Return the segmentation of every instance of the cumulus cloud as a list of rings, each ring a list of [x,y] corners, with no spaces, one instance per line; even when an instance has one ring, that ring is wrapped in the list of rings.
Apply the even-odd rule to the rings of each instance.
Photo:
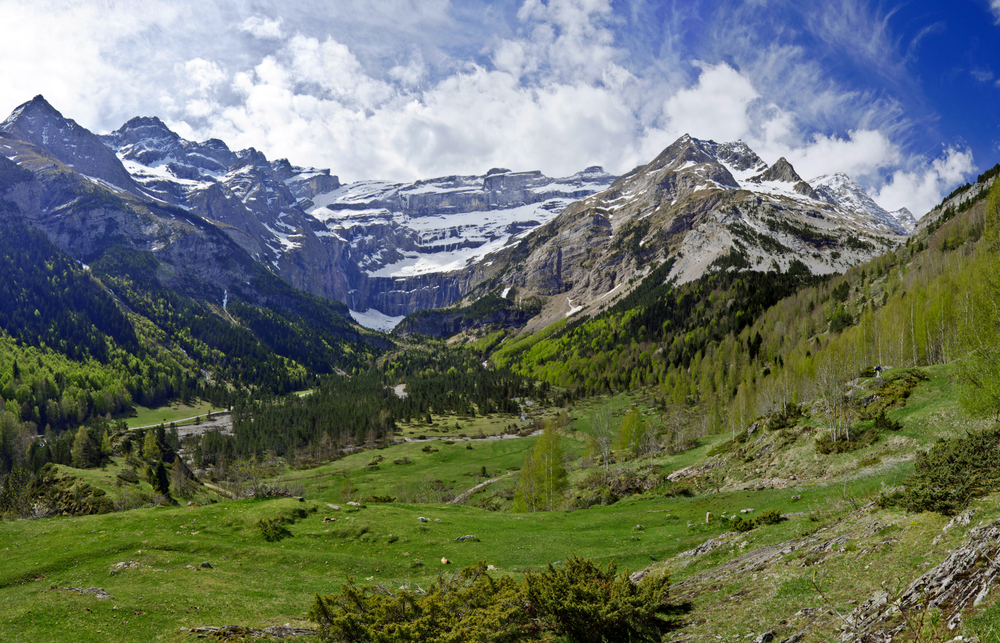
[[[879,170],[892,167],[900,162],[901,154],[897,146],[888,139],[884,133],[871,130],[854,130],[845,137],[815,135],[807,145],[789,150],[786,157],[803,177],[815,177],[836,172],[843,172],[858,180],[862,181],[877,174]]]
[[[134,3],[111,12],[95,3],[72,3],[67,0],[4,0],[5,23],[18,29],[0,27],[0,58],[19,61],[8,67],[2,97],[10,97],[8,109],[40,92],[68,115],[96,131],[109,131],[134,115],[158,115],[188,139],[221,138],[235,148],[254,146],[273,158],[330,168],[344,179],[381,178],[408,180],[444,174],[479,172],[494,166],[541,170],[552,176],[569,174],[597,163],[618,174],[648,161],[683,133],[721,141],[742,138],[769,163],[785,155],[804,177],[844,170],[888,200],[910,188],[921,194],[950,190],[948,183],[963,167],[961,154],[942,152],[941,159],[911,159],[903,146],[914,126],[890,91],[834,83],[814,49],[784,31],[781,12],[803,11],[800,27],[820,33],[816,40],[842,59],[845,46],[862,65],[879,60],[878,74],[906,75],[886,15],[866,10],[855,0],[836,0],[832,9],[771,2],[765,7],[723,2],[715,9],[675,8],[664,22],[646,21],[653,4],[636,2],[625,12],[607,0],[518,0],[517,7],[473,0],[466,2],[396,0],[377,3],[347,0],[318,7],[290,7],[273,0],[256,0],[252,12],[183,0],[167,5]]]
[[[750,130],[749,105],[760,96],[749,81],[726,63],[714,66],[701,64],[702,72],[696,85],[678,92],[666,101],[664,111],[670,122],[670,130],[676,134],[688,133],[697,138],[715,138],[721,141],[730,141],[746,136]]]
[[[227,80],[228,76],[218,64],[200,58],[196,58],[178,65],[178,69],[190,83],[186,88],[189,93],[196,91],[204,92]]]
[[[283,21],[280,18],[276,20],[271,19],[260,16],[251,16],[246,19],[239,25],[239,29],[254,36],[254,37],[266,40],[272,40],[281,39],[283,35],[281,27]]]
[[[891,211],[905,206],[918,218],[937,205],[952,186],[962,182],[975,168],[971,151],[966,149],[946,148],[938,158],[931,160],[920,158],[914,160],[912,169],[901,169],[894,172],[889,180],[881,188],[872,191],[872,197],[881,205]]]
[[[997,24],[1000,24],[1000,0],[990,0],[990,8],[996,19]]]

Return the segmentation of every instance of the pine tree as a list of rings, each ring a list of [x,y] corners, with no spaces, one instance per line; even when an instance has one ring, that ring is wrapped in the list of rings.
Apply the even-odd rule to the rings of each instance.
[[[72,449],[72,461],[74,466],[78,468],[86,468],[94,466],[96,462],[95,446],[92,441],[86,428],[81,426],[77,432]]]
[[[165,496],[169,496],[170,486],[170,481],[164,465],[162,459],[159,459],[154,468],[151,483],[155,491]]]

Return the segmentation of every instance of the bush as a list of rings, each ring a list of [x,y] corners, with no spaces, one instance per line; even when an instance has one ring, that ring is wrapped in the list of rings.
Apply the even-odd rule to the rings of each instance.
[[[829,431],[822,433],[816,438],[815,443],[816,452],[822,454],[838,454],[850,452],[874,444],[878,438],[878,431],[873,427],[869,427],[864,429],[856,429],[850,433],[850,440],[846,436],[833,440]]]
[[[139,478],[137,473],[134,468],[128,468],[122,470],[117,474],[117,478],[127,483],[134,484],[139,484]]]
[[[764,511],[754,519],[755,526],[775,524],[782,522],[781,511],[776,509],[773,509]]]
[[[741,517],[734,521],[733,521],[732,525],[731,530],[737,532],[747,532],[753,529],[755,525],[753,519],[746,519]]]
[[[269,542],[276,542],[288,537],[292,536],[291,532],[284,526],[284,519],[280,517],[269,519],[261,519],[256,523],[264,539]]]
[[[418,640],[433,643],[448,641],[493,641],[514,643],[518,641],[559,638],[586,643],[629,641],[659,641],[672,624],[671,617],[677,611],[666,600],[669,581],[666,577],[649,577],[634,585],[625,573],[618,575],[613,563],[602,569],[589,560],[573,557],[557,569],[551,565],[541,574],[528,574],[520,583],[509,577],[491,578],[484,562],[463,569],[449,578],[441,577],[425,592],[418,593],[381,587],[359,587],[349,578],[340,593],[316,598],[308,617],[319,623],[321,640],[340,642],[396,640]]]
[[[914,472],[905,483],[905,490],[880,496],[879,503],[884,506],[900,505],[912,512],[932,511],[947,515],[952,515],[964,509],[973,498],[984,496],[995,489],[1000,480],[1000,423],[982,432],[970,433],[963,437],[939,440],[928,452],[917,452]]]

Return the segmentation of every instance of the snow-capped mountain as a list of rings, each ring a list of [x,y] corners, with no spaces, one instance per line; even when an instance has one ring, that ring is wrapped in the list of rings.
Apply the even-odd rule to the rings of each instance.
[[[892,216],[848,190],[845,180],[821,185],[827,195],[800,178],[784,157],[769,166],[743,142],[721,143],[700,140],[684,135],[648,164],[617,180],[607,190],[573,203],[516,249],[508,248],[484,259],[497,267],[493,273],[481,267],[481,283],[490,283],[491,290],[516,289],[521,296],[537,296],[547,299],[537,325],[586,310],[596,310],[621,296],[663,262],[671,261],[670,277],[681,282],[693,280],[713,269],[787,269],[804,266],[815,274],[838,272],[896,245],[906,232]]]
[[[443,177],[408,184],[366,180],[345,187],[328,169],[298,167],[283,159],[272,162],[254,148],[234,152],[220,140],[185,141],[157,118],[134,118],[112,133],[98,137],[62,115],[39,96],[16,109],[0,126],[0,133],[19,148],[8,147],[7,156],[27,163],[36,148],[67,168],[61,177],[74,176],[81,191],[95,186],[160,207],[177,207],[216,227],[258,261],[296,287],[348,304],[364,324],[388,326],[415,310],[448,305],[466,293],[468,275],[441,276],[450,271],[467,269],[487,254],[519,239],[550,219],[568,203],[606,188],[614,178],[595,167],[565,179],[549,179],[540,173],[493,170],[484,175]],[[82,243],[92,235],[83,233],[63,244]],[[150,248],[169,246],[161,240]]]
[[[98,255],[114,233],[193,274],[221,297],[236,276],[223,276],[226,259],[198,245],[207,243],[224,254],[214,239],[221,234],[275,274],[302,290],[347,304],[357,319],[370,326],[389,327],[407,313],[453,304],[487,281],[544,297],[559,295],[560,306],[571,312],[619,296],[624,283],[668,259],[675,260],[673,276],[682,281],[697,278],[717,259],[736,251],[744,266],[765,269],[801,261],[815,272],[835,272],[867,257],[906,232],[907,212],[887,213],[845,175],[822,177],[810,186],[784,158],[769,165],[743,142],[719,143],[683,136],[648,164],[617,180],[596,166],[562,179],[504,169],[404,183],[366,180],[344,185],[329,170],[294,166],[287,160],[270,161],[255,149],[232,151],[222,140],[186,141],[157,118],[133,118],[116,131],[99,137],[64,117],[40,96],[17,108],[0,126],[0,152],[35,174],[42,188],[8,194],[56,243],[80,259]],[[114,209],[98,198],[79,196],[103,191],[130,204]],[[75,214],[92,201],[100,215],[81,218]],[[185,254],[203,259],[186,265]]]
[[[349,243],[361,269],[372,277],[399,277],[461,270],[522,237],[553,218],[570,203],[607,188],[615,178],[598,167],[592,167],[570,177],[551,179],[538,172],[515,172],[505,169],[494,169],[481,176],[454,176],[405,184],[377,181],[361,181],[313,198],[306,212],[325,224],[326,230],[317,234],[335,236]]]
[[[841,173],[835,173],[814,178],[809,182],[822,199],[846,211],[862,213],[894,229],[897,234],[910,234],[916,225],[916,221],[912,214],[905,208],[892,212],[887,211],[876,203],[867,193],[862,186],[845,174]]]

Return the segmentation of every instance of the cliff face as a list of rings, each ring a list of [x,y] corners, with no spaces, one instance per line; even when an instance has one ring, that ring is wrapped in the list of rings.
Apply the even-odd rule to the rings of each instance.
[[[787,268],[793,260],[803,262],[814,272],[837,272],[892,245],[904,231],[905,213],[886,213],[846,176],[824,177],[807,184],[784,158],[769,166],[742,142],[718,143],[682,137],[646,165],[617,180],[596,166],[562,179],[498,168],[481,175],[458,175],[407,183],[361,181],[344,185],[327,170],[298,167],[283,159],[272,162],[254,148],[233,152],[221,141],[190,142],[180,138],[156,118],[134,118],[112,134],[96,137],[37,97],[17,109],[0,126],[5,155],[32,173],[33,180],[9,186],[3,197],[16,203],[26,218],[81,261],[122,240],[177,265],[175,280],[217,295],[245,286],[245,275],[232,267],[257,263],[295,287],[347,305],[351,310],[398,318],[418,311],[472,301],[493,289],[514,288],[549,300],[537,324],[611,302],[661,262],[675,258],[674,278],[684,281],[696,278],[722,259],[739,268]]]
[[[539,295],[547,300],[541,315],[531,322],[532,329],[582,311],[593,312],[630,291],[631,287],[664,261],[675,260],[670,278],[683,282],[697,278],[710,269],[786,270],[796,261],[818,274],[840,272],[899,243],[906,231],[887,213],[844,207],[834,198],[824,198],[797,174],[784,158],[769,167],[742,142],[720,144],[684,136],[646,165],[615,181],[608,189],[575,202],[516,246],[508,247],[486,257],[474,281],[480,294],[502,288],[516,288],[526,295]]]

